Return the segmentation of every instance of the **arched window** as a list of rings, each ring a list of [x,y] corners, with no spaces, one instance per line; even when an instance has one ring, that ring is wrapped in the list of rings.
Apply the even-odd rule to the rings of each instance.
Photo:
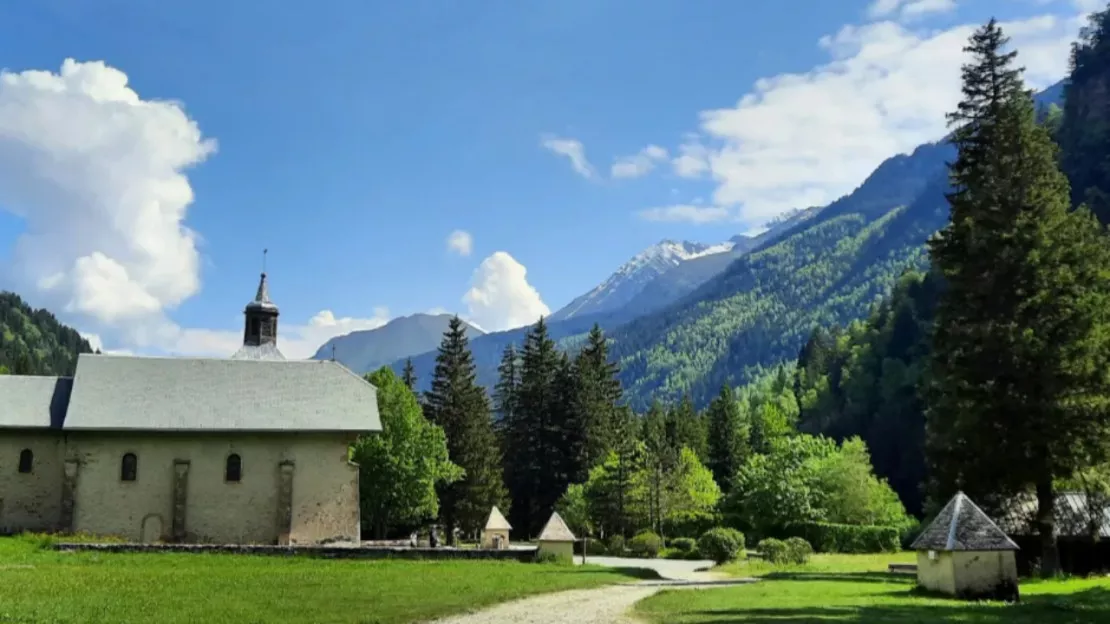
[[[241,457],[237,454],[232,454],[227,457],[225,471],[225,481],[230,482],[239,482],[241,479]]]
[[[121,466],[121,481],[135,481],[137,477],[137,458],[135,454],[131,453],[127,453],[122,457]]]
[[[33,468],[33,452],[29,449],[23,449],[20,454],[19,458],[18,471],[20,473],[31,473]]]

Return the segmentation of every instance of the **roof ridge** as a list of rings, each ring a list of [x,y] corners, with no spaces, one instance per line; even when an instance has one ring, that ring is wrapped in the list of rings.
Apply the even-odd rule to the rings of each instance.
[[[953,500],[954,506],[950,521],[949,526],[946,544],[948,550],[954,550],[956,542],[956,532],[958,525],[958,521],[962,508],[962,504],[965,497],[962,491],[958,491]]]

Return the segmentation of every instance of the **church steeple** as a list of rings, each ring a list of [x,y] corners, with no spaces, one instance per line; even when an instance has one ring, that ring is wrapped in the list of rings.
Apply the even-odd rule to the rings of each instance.
[[[277,327],[279,312],[278,307],[269,299],[267,276],[263,271],[255,298],[245,306],[244,346],[276,345],[277,339]]]
[[[279,310],[269,297],[267,275],[265,268],[265,255],[268,251],[264,249],[263,269],[254,299],[244,307],[244,324],[243,345],[232,359],[285,359],[277,348],[277,334]]]

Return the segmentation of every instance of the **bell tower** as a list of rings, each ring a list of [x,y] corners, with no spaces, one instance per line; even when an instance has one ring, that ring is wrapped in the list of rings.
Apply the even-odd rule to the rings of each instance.
[[[255,298],[244,307],[244,319],[243,345],[232,357],[232,359],[284,360],[284,357],[277,348],[277,336],[279,311],[277,306],[270,300],[265,263],[267,250],[263,250],[263,268]]]

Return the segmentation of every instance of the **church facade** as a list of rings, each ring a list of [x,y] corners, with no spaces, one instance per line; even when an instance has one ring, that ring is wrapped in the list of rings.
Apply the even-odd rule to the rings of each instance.
[[[229,359],[80,355],[73,378],[0,375],[0,533],[27,531],[84,532],[142,542],[269,544],[357,543],[360,525],[358,468],[349,459],[349,446],[359,435],[381,431],[374,387],[336,362],[285,360],[277,347],[278,308],[270,301],[264,273],[255,299],[246,306],[243,347]]]

